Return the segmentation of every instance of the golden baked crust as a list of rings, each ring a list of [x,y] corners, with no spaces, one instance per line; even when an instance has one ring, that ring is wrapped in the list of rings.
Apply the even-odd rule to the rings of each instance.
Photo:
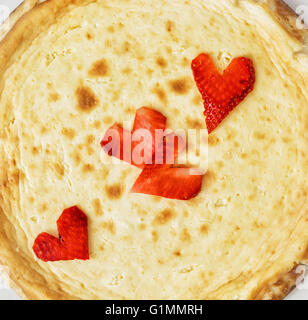
[[[12,75],[8,75],[7,70],[13,72],[17,82],[19,81],[17,72],[19,60],[26,49],[35,39],[44,34],[49,27],[57,23],[77,6],[84,6],[95,1],[79,1],[51,0],[36,7],[20,19],[1,44],[0,51],[0,61],[3,61],[0,67],[0,73],[4,76],[0,79],[1,101],[0,122],[2,125],[0,132],[1,143],[0,148],[4,158],[0,160],[0,208],[1,212],[0,219],[1,223],[0,232],[0,260],[2,264],[8,266],[10,271],[9,275],[13,283],[13,286],[21,289],[21,294],[31,299],[43,299],[48,298],[52,299],[103,298],[133,298],[129,295],[125,296],[119,293],[114,294],[110,288],[104,287],[102,294],[93,291],[86,296],[82,288],[83,282],[80,283],[80,288],[73,288],[71,291],[63,279],[70,276],[65,273],[58,277],[54,275],[60,271],[52,272],[52,267],[47,266],[34,259],[34,257],[29,246],[33,239],[27,239],[26,233],[23,229],[19,230],[19,224],[23,222],[20,220],[22,216],[15,216],[16,212],[22,211],[24,207],[21,208],[22,201],[15,201],[21,198],[23,194],[27,195],[26,191],[21,189],[27,176],[35,175],[30,172],[24,172],[20,166],[19,160],[21,159],[19,152],[25,152],[22,148],[19,135],[15,136],[14,125],[20,121],[13,112],[14,109],[13,102],[5,92],[13,92],[8,83]],[[301,224],[295,228],[289,236],[290,246],[289,254],[292,251],[292,261],[287,261],[285,257],[276,258],[274,266],[265,265],[262,269],[257,269],[255,275],[257,283],[249,283],[252,269],[247,268],[244,272],[233,277],[230,283],[226,282],[207,292],[201,287],[206,287],[211,278],[202,268],[194,275],[201,282],[199,287],[187,287],[187,298],[236,298],[234,292],[240,292],[239,287],[247,285],[246,290],[238,298],[267,299],[279,299],[284,297],[293,286],[295,278],[294,271],[289,271],[294,268],[294,264],[307,260],[307,217],[307,207],[305,204],[307,180],[303,178],[296,180],[298,188],[294,194],[290,187],[285,186],[282,190],[290,193],[288,200],[294,200],[294,208],[298,208],[296,214],[292,211],[284,213],[290,216],[290,219],[297,219]],[[304,42],[304,31],[298,30],[294,28],[295,18],[294,14],[287,10],[285,6],[279,1],[243,1],[222,1],[222,6],[227,10],[236,10],[236,6],[244,6],[246,13],[252,15],[252,11],[256,16],[261,15],[269,25],[282,42],[279,47],[281,56],[281,69],[276,66],[283,77],[286,76],[286,85],[285,90],[290,91],[290,94],[302,108],[307,100],[307,92],[303,91],[304,83],[307,83],[307,72],[303,70],[299,74],[300,66],[307,66],[307,56],[302,54],[302,50]],[[219,154],[217,142],[222,140],[234,142],[235,136],[239,134],[237,130],[232,126],[231,121],[244,125],[240,118],[246,112],[249,120],[248,110],[242,113],[235,113],[232,120],[230,120],[224,129],[220,129],[213,135],[212,142],[213,153]],[[296,147],[296,152],[299,153],[293,163],[297,170],[301,170],[303,176],[305,171],[307,158],[304,152],[306,145],[304,141],[293,142],[291,133],[284,136],[284,143],[292,148]],[[301,117],[298,113],[294,119],[291,115],[290,120],[298,119],[299,123],[298,132],[287,126],[288,122],[283,120],[287,127],[296,137],[300,136],[304,137],[307,130],[307,124],[304,123],[304,119],[308,112],[303,109]],[[210,166],[210,173],[208,179],[205,183],[209,193],[214,192],[213,181],[218,180],[221,184],[225,183],[223,176],[219,176],[216,168]],[[271,35],[262,30],[265,34],[255,36],[260,37],[268,45],[271,50],[269,55],[273,60],[277,59],[275,49],[271,47]],[[114,232],[111,221],[105,218],[100,220],[100,228],[104,229],[111,233]],[[52,216],[49,211],[59,209],[54,214],[57,218],[60,213],[61,204],[53,206],[51,209],[43,210],[45,216]],[[171,292],[167,293],[161,298],[185,298],[185,294],[181,292],[182,288],[178,288],[180,294],[176,295]],[[278,25],[271,25],[270,22],[273,17],[288,31],[289,35],[285,34]],[[258,139],[264,140],[264,134],[261,130],[254,132],[255,136],[254,143],[258,143]],[[252,232],[259,228],[268,221],[260,221],[256,219],[252,228]],[[160,206],[166,210],[175,204],[171,202],[165,202],[164,199]],[[182,231],[178,224],[179,231],[176,227],[173,231],[181,237],[181,232],[186,234],[185,227]],[[51,92],[49,96],[51,100],[58,100],[57,92]],[[128,184],[132,181],[136,171],[126,174],[128,177]],[[49,226],[44,223],[36,227],[36,231],[45,231],[44,227]],[[288,83],[287,76],[295,80],[297,86],[295,87]],[[142,103],[140,105],[128,106],[133,109],[127,113],[129,117]],[[255,158],[247,158],[251,163],[261,161],[260,157],[256,156]],[[272,210],[283,210],[282,204],[276,203]],[[24,8],[29,8],[33,6],[34,1],[26,1]],[[92,243],[94,249],[92,253],[93,260],[95,260],[97,246]],[[135,297],[146,297],[142,291],[138,291],[135,287],[137,293]],[[80,203],[87,207],[87,212],[93,210],[93,205]],[[138,206],[138,202],[141,202],[141,197],[139,201],[134,202],[135,210],[141,210]],[[194,200],[191,204],[192,208],[198,208],[198,204]],[[84,170],[91,168],[89,163],[84,162]],[[212,203],[219,212],[220,202]],[[192,238],[197,236],[194,232],[190,230],[188,225],[189,233]],[[272,239],[274,248],[278,250],[280,246]],[[56,163],[54,175],[59,174],[59,168]],[[259,280],[258,275],[264,272],[265,279]],[[195,4],[202,6],[200,1],[191,1],[192,6]],[[288,221],[281,217],[279,223],[286,224]],[[130,2],[134,3],[135,1],[118,1],[124,5]],[[192,121],[198,120],[197,113],[192,116]],[[226,225],[235,226],[228,220],[223,222]],[[153,230],[152,234],[155,239],[157,236],[157,230]],[[222,158],[228,156],[230,162],[230,153],[222,154]],[[123,241],[129,241],[129,233],[124,240],[124,234],[123,233]],[[260,116],[265,116],[266,112],[258,111]],[[249,32],[251,27],[247,25],[248,33],[252,36],[253,32]],[[217,219],[224,219],[223,214],[217,216]],[[175,98],[169,96],[173,94],[168,92],[168,98],[171,100]],[[30,102],[32,97],[26,97],[25,101]],[[190,249],[190,244],[180,244],[185,248],[186,245]],[[185,125],[191,123],[191,119],[188,118]],[[174,126],[178,125],[183,123],[174,121]],[[237,54],[241,54],[240,50],[230,53]],[[68,136],[73,134],[72,131],[66,131]],[[213,195],[213,199],[210,193],[208,196],[211,200],[216,199]],[[121,281],[121,278],[116,277],[113,281]],[[90,33],[85,34],[90,38],[94,35]],[[33,211],[40,210],[33,205]],[[174,223],[185,223],[185,221],[181,220]],[[103,5],[109,1],[99,1]],[[270,151],[272,146],[270,141],[268,141]],[[34,148],[38,147],[29,143],[29,146]],[[213,229],[216,221],[211,221]],[[286,243],[286,239],[280,239],[282,243]],[[24,216],[23,219],[30,219],[30,216]],[[104,131],[105,125],[98,130]],[[225,191],[220,190],[220,193],[226,195]],[[206,223],[200,223],[200,227],[206,225]],[[277,264],[282,265],[277,271]],[[190,213],[188,218],[194,220]],[[183,236],[181,241],[185,241],[186,237]],[[189,266],[193,269],[200,267],[193,266]],[[196,95],[196,91],[192,91],[192,95]],[[236,19],[242,19],[239,14]],[[22,132],[22,126],[17,129]],[[34,212],[32,218],[37,218]],[[252,97],[248,104],[253,105],[251,101]],[[163,270],[165,267],[157,266]],[[27,66],[26,59],[23,63]],[[262,232],[267,232],[265,227]],[[181,279],[186,282],[186,277]],[[196,50],[204,50],[202,47]],[[263,141],[259,147],[263,147]],[[212,205],[208,201],[207,206]],[[107,123],[111,120],[106,118]],[[82,149],[87,147],[81,145]],[[183,266],[182,272],[186,270]],[[225,239],[228,240],[236,241],[233,239]],[[192,57],[195,52],[191,52]],[[219,148],[224,148],[222,144]],[[36,149],[31,150],[36,153]],[[300,171],[296,173],[300,176]],[[232,192],[232,187],[228,187]],[[249,259],[245,262],[249,264]],[[270,15],[266,16],[267,11]],[[262,72],[261,68],[257,71]],[[171,237],[169,240],[176,239]],[[16,139],[19,141],[16,145]],[[108,192],[114,195],[114,192]],[[147,221],[148,218],[142,218]],[[159,228],[165,228],[163,225]],[[77,134],[75,129],[74,135]],[[177,37],[176,33],[173,37]],[[43,208],[45,204],[41,204]],[[185,211],[189,210],[189,206]],[[75,261],[72,265],[76,265]],[[13,101],[18,104],[18,101]],[[182,3],[183,1],[176,1]],[[292,165],[292,158],[290,162]],[[177,211],[175,214],[179,215]]]
[[[0,40],[3,38],[10,29],[17,21],[19,19],[27,12],[35,6],[39,1],[37,0],[29,0],[22,2],[10,15],[9,19],[7,19],[0,27]]]
[[[275,278],[270,281],[268,281],[263,284],[253,292],[250,298],[257,300],[281,300],[285,298],[295,287],[296,280],[298,276],[296,272],[297,265],[292,270]],[[305,47],[307,44],[307,37],[308,33],[306,29],[301,29],[297,28],[297,20],[298,18],[294,11],[290,8],[281,0],[270,0],[266,2],[270,10],[274,13],[275,17],[290,35],[298,39]],[[308,263],[308,251],[306,251],[302,258],[302,263]]]
[[[297,17],[294,11],[286,5],[283,1],[279,0],[270,0],[272,1],[268,1],[271,10],[274,12],[275,16],[281,24],[290,34],[298,39],[304,43],[304,39],[307,34],[307,32],[305,29],[301,29],[297,28],[297,22],[296,24]]]

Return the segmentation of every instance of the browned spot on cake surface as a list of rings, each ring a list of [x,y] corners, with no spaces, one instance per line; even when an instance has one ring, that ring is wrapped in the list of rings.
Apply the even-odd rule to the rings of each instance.
[[[102,59],[94,63],[92,67],[89,72],[90,75],[96,77],[103,77],[107,75],[109,70],[109,67],[107,62],[106,59]]]
[[[146,72],[148,76],[150,76],[151,77],[154,71],[153,69],[147,68]]]
[[[180,238],[183,242],[189,242],[191,240],[191,236],[188,230],[186,229],[188,228],[184,228],[181,233]]]
[[[75,136],[75,130],[71,128],[63,128],[61,132],[64,136],[72,140]]]
[[[110,116],[106,116],[103,118],[103,122],[106,124],[111,124],[113,122],[113,118]]]
[[[264,133],[260,132],[254,132],[253,136],[258,140],[264,140],[266,136],[265,135]]]
[[[187,78],[179,78],[181,79],[177,79],[169,81],[169,86],[172,91],[177,94],[183,95],[187,93],[191,87],[191,83],[189,79]]]
[[[205,175],[207,180],[212,181],[210,180],[215,181],[217,180],[216,175],[214,172],[209,170],[210,171],[207,171]]]
[[[123,180],[131,173],[132,169],[130,168],[123,170],[121,174],[121,180]]]
[[[156,216],[153,222],[153,224],[158,225],[162,225],[168,223],[172,218],[174,214],[172,210],[170,209],[165,209]]]
[[[23,174],[20,170],[16,169],[18,170],[14,171],[9,179],[9,181],[13,183],[13,184],[17,184],[18,186],[20,179],[21,178],[24,176],[24,172]]]
[[[115,234],[116,232],[116,228],[114,223],[113,220],[108,220],[110,221],[106,221],[101,224],[101,227],[107,230],[112,234]]]
[[[155,87],[153,90],[153,92],[159,99],[160,100],[164,103],[166,103],[167,99],[167,98],[166,94],[164,90],[158,87]]]
[[[90,156],[94,154],[94,149],[90,147],[87,147],[88,156],[89,154]]]
[[[112,93],[112,101],[114,101],[114,102],[119,100],[119,99],[121,95],[121,94],[120,90],[114,90]]]
[[[98,105],[98,99],[95,95],[91,88],[84,86],[83,87],[79,87],[76,91],[76,93],[78,104],[79,109],[80,109],[83,111],[89,111]]]
[[[229,128],[231,129],[227,129],[227,134],[225,139],[227,140],[234,141],[237,134],[237,132],[233,129]]]
[[[218,144],[219,144],[220,140],[216,135],[212,134],[211,133],[208,137],[208,142],[209,146],[214,146]]]
[[[102,179],[107,179],[107,178],[109,174],[109,170],[106,168],[102,168],[102,169],[97,172],[97,173],[101,178]]]
[[[248,154],[244,152],[245,153],[241,153],[240,156],[242,159],[246,159],[248,156]]]
[[[128,108],[127,106],[124,110],[125,113],[130,114],[134,114],[136,111],[137,110],[133,107],[128,106]]]
[[[184,57],[182,60],[182,66],[186,67],[189,66],[190,66],[190,60],[188,58]]]
[[[205,122],[202,121],[198,119],[192,119],[191,117],[187,116],[186,119],[186,123],[190,130],[191,129],[200,129],[205,128]]]
[[[136,203],[133,205],[134,211],[135,212],[139,214],[137,215],[145,216],[143,215],[147,215],[147,211],[144,208],[144,207]]]
[[[291,142],[292,140],[288,137],[282,137],[282,141],[287,144]]]
[[[122,46],[122,49],[123,53],[128,53],[130,50],[130,43],[127,41],[125,41]]]
[[[146,224],[142,223],[140,223],[139,226],[139,230],[144,231],[146,228]]]
[[[50,129],[45,126],[42,126],[40,131],[42,135],[46,134],[49,130]]]
[[[107,29],[108,32],[113,33],[115,32],[115,27],[112,25],[110,25]]]
[[[93,39],[93,35],[92,34],[88,32],[86,35],[87,39],[89,40]]]
[[[100,129],[101,127],[101,122],[97,120],[95,122],[94,120],[93,127],[96,129]]]
[[[88,173],[92,171],[94,171],[94,167],[90,164],[85,164],[82,168],[83,173]]]
[[[116,185],[106,186],[106,188],[105,188],[107,196],[111,199],[117,199],[121,198],[122,194],[123,194],[123,190],[121,185],[119,184],[114,184]]]
[[[65,173],[65,166],[64,168],[63,164],[59,163],[55,163],[54,166],[55,169],[57,174],[61,177],[63,177]]]
[[[126,74],[130,74],[132,71],[133,70],[129,67],[127,67],[123,69],[122,72],[122,73]]]
[[[48,207],[46,203],[44,203],[40,205],[39,210],[41,213],[46,211]]]
[[[200,228],[200,230],[201,234],[205,235],[209,234],[208,233],[209,228],[207,224],[203,224]]]
[[[94,210],[95,215],[98,216],[102,216],[104,214],[101,204],[100,200],[96,198],[96,199],[93,200],[92,203]]]
[[[198,106],[203,104],[203,101],[201,95],[196,94],[192,101],[194,105],[198,105]]]
[[[48,99],[50,102],[56,102],[60,99],[60,95],[58,93],[54,92],[52,93],[50,93]]]
[[[32,147],[32,151],[31,149],[33,155],[37,155],[39,153],[39,149],[36,147]]]
[[[161,57],[158,57],[156,60],[156,64],[161,67],[164,68],[167,66],[167,63],[165,59]]]
[[[166,29],[168,32],[172,32],[175,28],[175,23],[172,21],[168,20],[166,23]]]
[[[181,252],[178,250],[177,250],[173,252],[174,255],[178,257],[182,256],[181,255]]]
[[[170,55],[172,55],[173,52],[171,47],[170,46],[166,46],[165,48],[166,52]]]
[[[95,138],[94,135],[90,134],[92,135],[88,135],[86,139],[86,144],[91,144],[95,142]]]
[[[82,159],[82,158],[79,152],[78,151],[74,151],[76,152],[73,152],[72,156],[76,164],[79,165]]]
[[[159,237],[158,236],[158,232],[156,231],[152,231],[152,240],[155,242],[157,242]]]

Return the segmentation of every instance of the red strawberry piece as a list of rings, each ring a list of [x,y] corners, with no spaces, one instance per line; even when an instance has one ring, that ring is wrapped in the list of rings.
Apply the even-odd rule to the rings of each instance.
[[[142,169],[147,164],[151,164],[155,146],[155,130],[165,130],[166,124],[166,118],[160,112],[144,107],[143,107],[137,110],[134,123],[133,132],[132,134],[120,126],[116,124],[107,130],[101,144],[104,150],[109,156],[113,156],[119,159],[127,162]]]
[[[141,141],[144,141],[144,151],[139,154],[139,156],[144,157],[146,153],[146,159],[145,163],[151,163],[152,156],[155,151],[155,135],[158,130],[164,131],[166,127],[166,121],[167,121],[166,117],[156,110],[145,107],[142,107],[137,110],[134,122],[133,131],[134,136],[137,137],[139,132],[143,138],[137,138],[135,142],[133,142],[133,150],[139,145]],[[138,152],[133,155],[138,158]],[[136,162],[140,163],[139,159],[135,159]],[[146,140],[147,135],[150,135],[148,139]],[[145,129],[145,135],[144,132]]]
[[[87,217],[77,206],[65,209],[57,222],[57,224],[59,235],[59,239],[47,233],[41,233],[36,239],[33,246],[33,249],[37,257],[45,262],[51,261],[72,260],[76,259],[85,260],[89,260],[88,239],[88,226]]]
[[[142,107],[137,110],[134,122],[133,131],[133,132],[139,129],[145,129],[149,130],[155,137],[155,130],[158,129],[165,130],[166,126],[166,122],[167,120],[165,116],[164,116],[159,112],[153,109],[145,107]]]
[[[160,167],[162,166],[168,168],[175,164],[176,160],[178,156],[185,148],[185,143],[184,139],[180,136],[173,133],[169,133],[171,134],[164,135],[160,137],[160,141],[158,141],[155,149],[155,153],[153,156],[153,164],[152,166],[156,167]]]
[[[200,192],[202,184],[202,177],[203,175],[200,170],[187,168],[157,168],[145,167],[136,181],[131,191],[133,193],[139,193],[164,197],[165,198],[181,200],[188,200],[193,198]]]
[[[101,145],[105,152],[110,156],[112,156],[136,166],[142,168],[144,167],[144,164],[139,165],[133,162],[132,155],[132,137],[130,132],[123,129],[120,125],[115,124],[107,130],[103,139],[101,142]]]
[[[232,61],[224,72],[220,74],[210,56],[203,53],[192,61],[192,69],[197,86],[203,98],[205,105],[205,112],[207,128],[209,133],[213,131],[230,112],[253,90],[255,81],[255,71],[252,60],[244,57],[240,57],[232,60]]]

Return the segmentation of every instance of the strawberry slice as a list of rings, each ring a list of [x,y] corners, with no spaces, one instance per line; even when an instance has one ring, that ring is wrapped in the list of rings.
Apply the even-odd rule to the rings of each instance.
[[[202,184],[202,174],[200,170],[187,168],[157,168],[145,167],[136,181],[131,191],[133,193],[138,193],[159,196],[171,199],[184,200],[188,200],[193,198],[200,192]]]
[[[171,199],[188,200],[196,196],[201,190],[203,174],[198,169],[180,168],[174,168],[175,161],[180,153],[185,149],[185,141],[179,136],[174,133],[165,135],[166,119],[162,114],[154,110],[142,106],[136,113],[132,135],[117,124],[108,129],[101,144],[105,152],[109,155],[128,162],[143,169],[131,191],[134,193],[141,193],[160,196]],[[126,144],[130,144],[131,148],[127,148]]]
[[[119,159],[127,162],[142,169],[147,164],[151,164],[155,146],[155,130],[165,130],[166,126],[166,118],[159,112],[143,106],[142,108],[138,109],[136,113],[132,134],[120,126],[116,124],[107,130],[101,144],[104,150],[109,156],[113,156]]]
[[[152,167],[162,167],[169,168],[174,165],[178,156],[185,148],[185,143],[184,139],[180,136],[173,133],[171,133],[160,137],[160,141],[158,141],[155,149],[155,153],[153,156]]]
[[[210,56],[203,53],[192,61],[192,69],[197,86],[204,100],[206,121],[208,132],[211,133],[234,108],[253,90],[255,81],[255,71],[252,60],[244,57],[240,57],[232,60],[232,61],[224,72],[220,74]]]
[[[101,145],[104,151],[110,156],[112,156],[136,166],[142,168],[144,167],[144,164],[139,165],[133,162],[132,155],[132,137],[130,132],[123,129],[120,125],[115,124],[107,130],[103,139],[101,142]]]
[[[37,257],[45,262],[51,261],[72,260],[76,259],[85,260],[89,260],[88,239],[88,226],[87,217],[77,206],[65,209],[57,222],[57,224],[59,235],[59,239],[47,233],[41,233],[36,239],[33,246],[33,249]]]
[[[158,129],[165,130],[167,118],[164,116],[159,112],[153,109],[145,107],[142,107],[138,109],[136,113],[134,122],[133,131],[134,132],[139,129],[146,129],[150,131],[152,134],[154,138],[155,136],[155,130]]]
[[[140,142],[144,141],[144,146],[143,144],[144,150],[138,155],[137,152],[134,156],[136,162],[141,163],[137,156],[149,159],[144,162],[148,163],[152,156],[155,152],[155,133],[159,130],[164,131],[166,127],[166,121],[167,121],[166,117],[156,110],[145,107],[142,107],[137,110],[134,122],[133,131],[134,137],[137,137],[136,141],[133,142],[133,151]],[[139,134],[143,135],[143,138],[138,138]],[[150,137],[146,138],[147,134]]]

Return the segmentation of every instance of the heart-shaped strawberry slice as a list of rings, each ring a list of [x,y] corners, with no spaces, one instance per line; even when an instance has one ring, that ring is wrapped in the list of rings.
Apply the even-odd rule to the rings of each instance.
[[[107,154],[129,163],[142,169],[147,164],[151,164],[153,155],[155,151],[155,130],[165,130],[166,126],[166,117],[157,111],[146,107],[143,107],[138,109],[136,113],[132,132],[125,130],[120,126],[116,124],[109,128],[106,132],[101,144],[102,147]],[[138,146],[140,146],[140,152],[138,152]],[[149,137],[148,142],[146,137]],[[142,140],[146,139],[146,141]]]
[[[207,54],[202,53],[192,61],[192,69],[197,86],[203,98],[205,106],[205,112],[207,128],[209,133],[213,131],[221,122],[253,89],[255,81],[255,72],[252,60],[244,57],[240,57],[232,60],[227,69],[221,75],[219,72],[210,56]]]
[[[186,142],[182,137],[174,133],[167,133],[164,131],[166,126],[166,118],[159,112],[149,108],[141,107],[136,113],[133,131],[133,135],[141,130],[140,141],[132,141],[131,133],[125,130],[120,125],[114,125],[108,129],[101,143],[102,148],[109,155],[130,163],[142,169],[143,170],[133,186],[131,192],[159,196],[172,199],[184,200],[188,200],[196,196],[201,191],[203,173],[199,169],[181,168],[175,168],[174,165],[179,154],[185,150]],[[142,143],[140,155],[136,150]],[[131,145],[131,148],[126,148],[127,143]],[[142,132],[146,130],[144,138]]]
[[[101,145],[103,149],[108,155],[129,163],[135,166],[142,168],[144,167],[144,163],[138,164],[133,161],[132,152],[133,148],[132,137],[132,133],[124,129],[118,124],[115,124],[107,130],[103,139],[101,142]]]
[[[85,260],[89,260],[88,239],[88,226],[87,217],[77,206],[65,209],[57,222],[57,224],[59,235],[59,239],[47,233],[41,233],[36,239],[33,246],[33,249],[37,257],[45,262],[51,261],[72,260],[76,259]]]

